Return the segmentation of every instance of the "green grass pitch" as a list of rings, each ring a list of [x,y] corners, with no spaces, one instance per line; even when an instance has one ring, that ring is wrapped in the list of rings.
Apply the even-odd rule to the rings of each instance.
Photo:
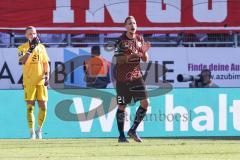
[[[179,160],[188,160],[192,159],[197,160],[222,160],[233,159],[240,160],[240,141],[236,140],[201,140],[171,139],[144,139],[144,143],[137,143],[132,140],[131,139],[129,144],[121,144],[117,143],[117,139],[60,139],[38,140],[15,139],[13,140],[0,140],[0,160],[48,160],[52,159],[61,160],[91,160],[95,159],[100,160],[111,160],[115,159],[124,160],[130,159],[143,160],[148,160],[159,159],[166,160],[170,159]]]

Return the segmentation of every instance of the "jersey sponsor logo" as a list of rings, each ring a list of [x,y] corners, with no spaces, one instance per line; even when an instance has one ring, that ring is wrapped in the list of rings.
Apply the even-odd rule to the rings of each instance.
[[[138,41],[137,43],[138,47],[142,47],[142,43]]]

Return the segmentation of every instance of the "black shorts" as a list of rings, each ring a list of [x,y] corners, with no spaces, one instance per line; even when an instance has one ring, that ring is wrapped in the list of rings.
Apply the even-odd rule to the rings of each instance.
[[[140,78],[133,81],[127,82],[117,82],[116,84],[117,100],[117,104],[121,105],[125,105],[130,103],[133,102],[135,103],[140,100],[147,99],[148,97],[146,89],[144,82],[142,78]]]

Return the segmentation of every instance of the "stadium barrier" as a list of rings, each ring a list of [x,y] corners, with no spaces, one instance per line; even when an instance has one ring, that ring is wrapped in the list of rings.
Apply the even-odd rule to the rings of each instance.
[[[230,30],[229,33],[213,33],[209,34],[203,33],[177,33],[161,34],[157,33],[149,34],[143,34],[145,41],[150,41],[153,47],[179,47],[183,46],[188,47],[239,47],[239,33],[232,33]],[[46,47],[54,48],[55,47],[88,47],[94,45],[105,45],[112,41],[116,41],[122,33],[97,34],[49,34],[39,33],[38,35],[42,43],[44,43]],[[16,47],[26,41],[25,35],[18,33],[8,33],[0,32],[0,48]]]

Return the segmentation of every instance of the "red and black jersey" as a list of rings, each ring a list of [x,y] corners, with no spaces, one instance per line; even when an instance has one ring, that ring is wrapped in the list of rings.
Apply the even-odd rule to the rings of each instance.
[[[138,35],[134,36],[136,37],[132,39],[130,39],[126,36],[126,32],[122,34],[122,35],[117,42],[116,47],[116,52],[119,53],[115,55],[116,59],[116,65],[115,72],[116,80],[120,82],[126,82],[131,81],[135,79],[141,78],[142,76],[140,65],[140,58],[142,54],[142,45],[144,44],[144,40],[142,36]],[[137,56],[132,56],[130,55],[135,54],[139,55],[139,57]]]

